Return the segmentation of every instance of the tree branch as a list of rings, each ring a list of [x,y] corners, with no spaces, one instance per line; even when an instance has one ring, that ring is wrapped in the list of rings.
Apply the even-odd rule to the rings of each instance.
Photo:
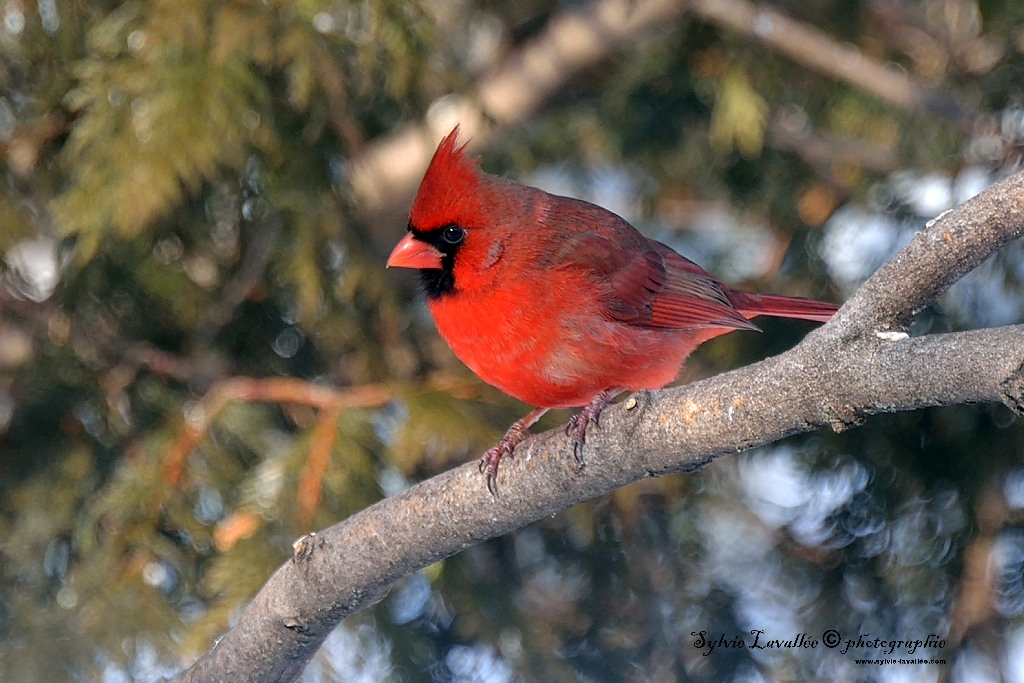
[[[398,579],[445,557],[642,478],[697,470],[718,457],[827,425],[841,431],[874,414],[961,403],[1002,402],[1019,412],[1024,406],[1024,325],[913,338],[898,333],[911,316],[996,250],[1024,234],[1024,173],[1017,173],[931,223],[907,247],[870,278],[831,322],[816,330],[791,351],[753,365],[675,389],[637,394],[606,412],[598,429],[591,429],[586,448],[587,466],[577,467],[562,429],[549,431],[523,443],[502,467],[500,498],[491,497],[474,462],[446,472],[376,504],[341,523],[296,541],[294,556],[273,575],[232,630],[175,681],[290,681],[297,677],[324,638],[342,619],[381,600]]]
[[[473,92],[465,96],[450,95],[434,108],[424,124],[412,124],[366,146],[362,154],[353,160],[349,183],[352,195],[363,212],[375,216],[394,204],[394,197],[412,194],[439,140],[458,122],[473,147],[481,146],[494,131],[486,122],[494,122],[498,128],[511,127],[524,121],[551,95],[582,69],[607,57],[651,27],[672,22],[686,11],[686,4],[673,0],[598,0],[585,8],[560,14],[549,22],[543,32],[477,82]]]
[[[395,204],[394,198],[412,194],[438,142],[457,122],[473,147],[483,146],[490,135],[523,122],[578,72],[638,40],[638,36],[656,26],[667,26],[688,11],[700,19],[750,36],[818,72],[849,85],[909,113],[927,112],[963,123],[973,115],[946,93],[929,89],[897,67],[884,64],[807,23],[801,22],[774,8],[740,0],[599,0],[583,9],[566,12],[551,20],[540,34],[478,81],[470,94],[445,96],[422,124],[412,124],[364,146],[361,154],[352,161],[349,182],[352,197],[363,212],[374,217]]]
[[[969,114],[958,103],[946,94],[928,89],[899,68],[881,63],[871,58],[849,43],[843,43],[813,26],[794,19],[781,11],[766,4],[756,4],[743,0],[690,0],[690,10],[709,22],[747,34],[814,70],[848,84],[902,110],[913,113],[924,111],[943,116],[959,122],[965,122]]]

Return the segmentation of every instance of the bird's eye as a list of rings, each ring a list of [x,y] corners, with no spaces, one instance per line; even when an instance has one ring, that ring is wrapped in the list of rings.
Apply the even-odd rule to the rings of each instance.
[[[442,233],[442,239],[447,243],[453,245],[458,245],[465,239],[465,230],[458,226],[453,225],[445,228]]]

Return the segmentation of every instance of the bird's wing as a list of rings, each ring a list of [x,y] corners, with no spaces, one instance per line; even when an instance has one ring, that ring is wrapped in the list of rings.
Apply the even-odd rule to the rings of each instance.
[[[733,329],[759,329],[734,307],[729,295],[729,289],[697,265],[659,242],[647,239],[648,244],[660,260],[666,272],[666,281],[664,287],[654,298],[652,305],[652,316],[649,327],[694,328],[719,327]]]
[[[605,317],[622,323],[649,328],[678,329],[720,328],[737,329],[757,329],[730,302],[725,287],[703,269],[659,242],[637,235],[636,243],[625,246],[619,241],[599,234],[586,234],[574,240],[574,248],[580,253],[589,255],[586,260],[573,259],[574,263],[581,264],[590,271],[594,284],[602,294],[600,300]]]

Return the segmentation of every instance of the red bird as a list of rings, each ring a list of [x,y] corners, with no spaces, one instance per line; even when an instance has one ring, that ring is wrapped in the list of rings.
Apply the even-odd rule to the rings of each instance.
[[[685,358],[705,341],[736,329],[758,329],[747,319],[762,315],[826,322],[839,307],[826,302],[734,291],[664,244],[645,237],[622,218],[592,203],[555,195],[481,172],[457,141],[458,126],[438,146],[411,208],[407,235],[395,246],[386,265],[417,269],[438,331],[456,355],[484,381],[536,408],[512,426],[500,442],[480,459],[492,494],[500,460],[526,438],[529,428],[550,409],[584,407],[566,426],[574,436],[574,453],[581,464],[586,428],[619,392],[661,388],[675,379]]]

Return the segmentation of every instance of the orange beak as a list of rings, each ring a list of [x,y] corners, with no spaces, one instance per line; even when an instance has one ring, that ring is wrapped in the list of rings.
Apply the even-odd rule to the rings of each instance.
[[[394,267],[424,269],[442,269],[442,254],[437,249],[430,245],[414,238],[413,233],[408,233],[394,248],[387,261],[387,267]]]

